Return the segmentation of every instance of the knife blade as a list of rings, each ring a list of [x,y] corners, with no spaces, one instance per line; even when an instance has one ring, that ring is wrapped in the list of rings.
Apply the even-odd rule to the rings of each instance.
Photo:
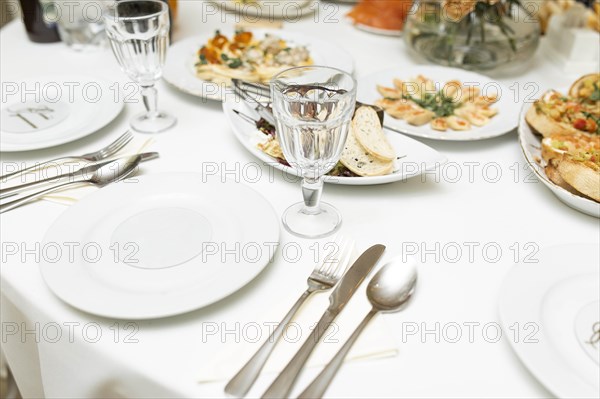
[[[329,306],[308,338],[300,349],[269,387],[261,398],[277,398],[288,397],[307,360],[330,324],[344,308],[358,288],[377,263],[385,250],[385,246],[379,244],[371,247],[364,252],[354,263],[341,279],[334,289],[329,298],[330,302]]]

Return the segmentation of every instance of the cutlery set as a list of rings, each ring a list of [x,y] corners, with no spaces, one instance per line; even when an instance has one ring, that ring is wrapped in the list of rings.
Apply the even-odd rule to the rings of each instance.
[[[230,395],[243,398],[255,382],[262,369],[288,324],[302,304],[313,293],[333,289],[329,299],[330,304],[308,338],[264,393],[262,398],[280,398],[289,396],[307,361],[329,326],[337,317],[348,303],[358,288],[375,266],[385,251],[385,245],[375,245],[365,251],[342,276],[351,256],[354,244],[345,240],[338,241],[339,250],[334,258],[315,268],[308,280],[308,288],[284,318],[277,328],[256,353],[226,385],[225,392]],[[401,310],[412,296],[417,280],[416,264],[412,260],[408,265],[395,259],[381,268],[368,284],[367,293],[372,309],[352,334],[348,340],[312,383],[301,393],[300,398],[321,398],[332,381],[353,344],[374,316],[380,312],[393,312]]]
[[[87,164],[72,172],[53,177],[40,179],[6,188],[0,189],[0,200],[15,196],[19,197],[0,204],[0,213],[11,210],[38,199],[48,194],[75,186],[89,185],[100,187],[125,179],[134,173],[141,162],[157,158],[159,154],[154,152],[111,158],[126,146],[134,138],[130,132],[126,132],[112,143],[97,151],[80,156],[64,157],[41,163],[1,176],[0,180],[4,182],[12,180],[30,173],[35,173],[51,165],[61,163],[87,162]],[[39,191],[31,192],[32,190],[42,187]]]

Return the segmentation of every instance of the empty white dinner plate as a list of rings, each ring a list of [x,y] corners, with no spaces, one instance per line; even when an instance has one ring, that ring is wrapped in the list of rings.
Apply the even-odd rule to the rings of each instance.
[[[539,262],[517,264],[507,276],[500,293],[500,314],[506,337],[519,357],[526,366],[552,393],[561,398],[597,398],[600,391],[600,342],[594,342],[598,340],[600,316],[600,256],[597,243],[564,245],[543,249],[531,259]]]
[[[546,186],[564,203],[572,208],[591,216],[600,218],[600,203],[588,198],[570,192],[552,182],[546,175],[544,166],[542,166],[541,136],[534,134],[527,122],[525,116],[532,104],[525,104],[521,113],[518,130],[519,138],[519,142],[523,153],[529,165],[540,181]]]
[[[454,131],[450,129],[444,132],[432,129],[429,124],[421,126],[413,126],[402,120],[386,116],[385,127],[413,136],[437,140],[454,141],[468,141],[488,139],[505,134],[517,128],[520,109],[520,103],[516,101],[514,92],[504,85],[490,78],[480,74],[460,69],[438,66],[399,66],[371,74],[363,77],[358,80],[357,100],[369,104],[373,104],[382,97],[377,90],[377,85],[393,87],[393,79],[407,80],[422,75],[432,80],[442,88],[445,83],[452,80],[458,80],[467,85],[478,87],[486,96],[497,95],[499,99],[493,106],[499,110],[498,114],[491,119],[490,123],[481,127],[472,126],[471,130],[463,131]]]
[[[203,98],[222,101],[229,91],[222,85],[197,78],[195,64],[199,61],[198,52],[214,35],[214,31],[203,35],[188,38],[172,44],[169,50],[169,55],[163,73],[163,77],[169,84],[186,93]],[[354,72],[354,61],[350,54],[335,44],[303,33],[284,30],[270,29],[252,29],[253,34],[260,39],[264,38],[267,33],[278,36],[293,46],[303,45],[307,47],[315,65],[334,67],[350,73]],[[223,29],[220,31],[229,38],[233,37],[235,31]]]
[[[1,115],[3,119],[0,134],[0,151],[5,152],[25,151],[51,147],[73,141],[98,131],[117,117],[124,107],[114,83],[96,77],[81,75],[73,76],[54,76],[2,82],[3,92]]]
[[[447,158],[432,148],[415,140],[398,133],[384,130],[390,143],[394,148],[398,158],[394,162],[394,168],[392,173],[383,176],[359,177],[324,176],[325,183],[347,185],[374,185],[405,181],[410,178],[421,175],[427,171],[433,171],[447,163]],[[300,178],[300,174],[296,169],[282,164],[258,148],[257,144],[267,142],[266,136],[256,128],[255,124],[248,121],[248,117],[256,120],[260,118],[245,102],[229,97],[223,104],[224,113],[236,138],[248,151],[265,164],[286,173]],[[236,111],[241,112],[246,118],[240,116]]]
[[[49,252],[41,265],[42,276],[52,291],[65,302],[83,311],[106,317],[124,319],[149,319],[175,315],[201,308],[234,293],[257,276],[270,261],[279,242],[279,220],[272,207],[266,199],[246,185],[205,179],[202,175],[193,173],[167,173],[137,177],[114,184],[87,197],[67,210],[50,228],[45,237],[44,246]],[[65,243],[75,243],[69,253]]]

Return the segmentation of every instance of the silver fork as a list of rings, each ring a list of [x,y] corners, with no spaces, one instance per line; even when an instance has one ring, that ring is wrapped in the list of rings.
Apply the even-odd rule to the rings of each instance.
[[[228,383],[224,389],[227,394],[239,397],[244,397],[255,382],[269,357],[288,324],[308,297],[317,292],[326,291],[334,287],[341,277],[348,266],[354,247],[354,241],[341,238],[336,241],[337,249],[336,254],[331,256],[324,261],[322,265],[317,265],[307,280],[308,287],[289,311],[270,336],[254,355]]]
[[[130,131],[128,131],[114,141],[100,150],[79,156],[69,157],[62,157],[34,165],[30,167],[0,176],[0,181],[4,182],[7,179],[11,179],[19,176],[25,173],[37,170],[54,163],[61,163],[85,161],[96,162],[107,158],[115,154],[123,148],[134,138]]]

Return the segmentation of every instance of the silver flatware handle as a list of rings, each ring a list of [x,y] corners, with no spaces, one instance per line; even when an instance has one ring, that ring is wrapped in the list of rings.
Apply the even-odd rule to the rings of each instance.
[[[253,356],[228,383],[225,388],[225,393],[238,397],[244,397],[253,385],[267,361],[288,324],[296,313],[312,292],[307,290],[300,297],[288,312],[267,340],[258,350]]]
[[[15,186],[4,189],[0,189],[0,198],[16,193],[26,190],[30,190],[38,187],[47,185],[51,183],[60,185],[69,182],[73,183],[80,182],[85,179],[85,177],[79,176],[75,176],[71,174],[66,174],[27,183],[20,185]]]
[[[327,328],[339,313],[328,309],[327,309],[319,321],[317,325],[300,349],[274,381],[263,395],[262,398],[273,398],[278,399],[288,397],[307,360]]]
[[[377,313],[377,310],[371,310],[341,348],[321,372],[303,392],[299,395],[298,399],[313,399],[322,398],[338,371],[347,355],[357,339],[368,324]]]
[[[83,182],[72,182],[66,183],[48,188],[10,202],[0,205],[0,214],[16,208],[33,201],[45,195],[72,185],[80,185],[85,183],[92,184],[91,182]]]
[[[48,166],[54,163],[64,163],[70,161],[77,162],[82,160],[80,158],[70,157],[61,157],[52,160],[36,164],[32,166],[10,173],[0,176],[0,182],[3,182],[8,179],[12,179],[22,175],[26,173],[32,172],[43,168]]]

